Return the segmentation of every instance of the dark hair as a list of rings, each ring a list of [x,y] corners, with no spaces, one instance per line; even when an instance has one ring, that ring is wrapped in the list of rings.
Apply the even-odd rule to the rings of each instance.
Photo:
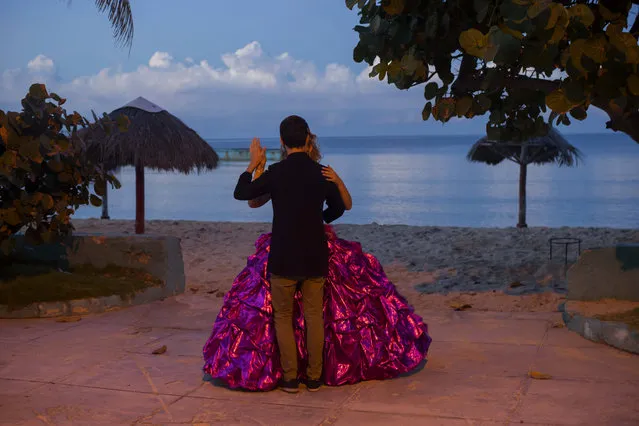
[[[284,144],[285,145],[290,148],[301,148],[305,147],[308,134],[309,136],[310,130],[308,124],[304,119],[296,115],[292,115],[283,120],[280,125],[280,136]]]

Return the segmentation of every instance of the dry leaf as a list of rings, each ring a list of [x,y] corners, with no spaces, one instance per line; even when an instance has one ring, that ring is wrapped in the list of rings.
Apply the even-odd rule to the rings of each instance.
[[[565,326],[565,324],[561,321],[557,321],[552,324],[552,328],[564,328]]]
[[[542,373],[535,371],[530,371],[529,373],[529,377],[533,378],[531,379],[542,380],[547,380],[552,379],[552,376],[547,374]]]
[[[199,288],[198,288],[193,287],[189,288],[192,293],[194,293],[198,292]]]
[[[517,281],[510,283],[510,288],[515,288],[523,286],[523,284],[521,282]]]
[[[454,309],[456,311],[464,311],[473,307],[469,304],[451,304],[450,307]]]
[[[56,319],[55,321],[59,323],[64,323],[77,322],[81,320],[81,317],[77,316],[73,316],[69,317],[61,317]]]
[[[168,346],[164,345],[163,346],[153,351],[152,354],[157,355],[163,354],[167,351],[167,347]]]

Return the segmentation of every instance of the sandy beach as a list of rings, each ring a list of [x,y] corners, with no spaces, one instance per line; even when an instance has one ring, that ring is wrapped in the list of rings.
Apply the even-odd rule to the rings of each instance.
[[[549,238],[566,236],[580,238],[582,250],[625,242],[639,242],[639,230],[626,230],[606,228],[532,228],[521,230],[513,228],[458,228],[371,224],[367,225],[337,225],[335,229],[339,237],[360,242],[365,251],[373,254],[379,259],[388,275],[399,290],[419,312],[431,309],[446,309],[467,304],[473,310],[506,311],[555,311],[564,296],[566,287],[563,277],[563,248],[557,246],[553,261],[549,261]],[[211,298],[221,297],[231,286],[234,278],[246,264],[246,259],[254,250],[254,243],[258,236],[270,230],[270,223],[191,222],[186,221],[148,221],[146,233],[173,235],[181,239],[187,284],[187,292],[208,294]],[[74,220],[76,232],[103,233],[133,233],[133,221],[128,221]],[[575,246],[569,253],[569,261],[574,261],[577,255]]]

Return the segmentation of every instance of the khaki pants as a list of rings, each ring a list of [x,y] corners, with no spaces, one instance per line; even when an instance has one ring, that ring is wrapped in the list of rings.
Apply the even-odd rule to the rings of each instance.
[[[272,275],[270,279],[275,328],[285,380],[291,380],[297,378],[297,351],[294,333],[293,319],[294,296],[298,283],[301,283],[301,288],[306,329],[308,357],[308,366],[307,377],[312,380],[320,380],[322,371],[324,339],[323,305],[324,283],[324,278],[291,278]]]

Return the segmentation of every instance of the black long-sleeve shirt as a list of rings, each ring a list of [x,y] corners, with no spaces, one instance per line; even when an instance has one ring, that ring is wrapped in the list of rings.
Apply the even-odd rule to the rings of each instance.
[[[270,193],[273,207],[273,218],[272,235],[268,266],[269,272],[282,276],[297,277],[313,277],[326,276],[328,269],[328,247],[323,222],[330,223],[343,215],[345,207],[336,184],[326,181],[321,172],[323,167],[304,153],[292,153],[284,160],[271,166],[254,182],[250,173],[246,172],[240,176],[234,193],[235,200],[251,200]],[[324,211],[324,201],[328,205]]]

